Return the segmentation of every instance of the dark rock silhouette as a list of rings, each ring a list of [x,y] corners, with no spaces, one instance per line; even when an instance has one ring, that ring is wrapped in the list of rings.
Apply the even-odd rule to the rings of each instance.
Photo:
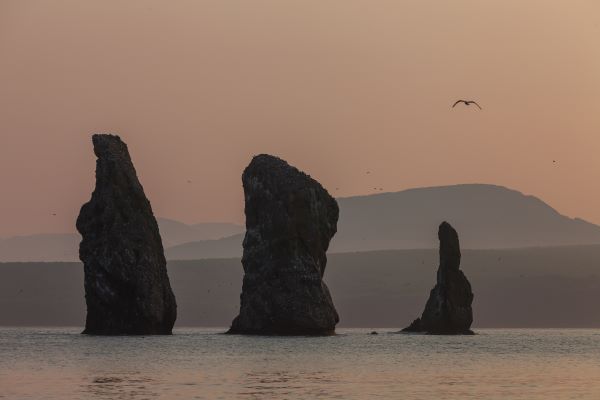
[[[229,333],[278,335],[322,335],[333,334],[339,318],[332,301],[328,288],[322,280],[327,261],[326,252],[330,241],[336,232],[339,211],[337,203],[317,181],[278,158],[270,155],[256,155],[243,173],[242,178],[245,196],[246,232],[243,244],[244,250],[242,260],[244,273],[240,312],[233,321]]]
[[[439,226],[438,235],[440,242],[439,254],[440,258],[440,264],[437,273],[437,283],[431,291],[422,316],[418,318],[408,327],[402,330],[406,332],[421,332],[433,334],[474,334],[470,329],[473,319],[471,306],[473,299],[470,283],[460,269],[460,261],[461,257],[458,234],[449,223],[444,222]]]
[[[117,135],[93,135],[94,152],[97,157],[96,168],[96,186],[90,201],[82,206],[76,225],[82,236],[79,251],[80,258],[84,264],[84,281],[87,310],[86,326],[83,333],[105,335],[132,334],[170,334],[176,318],[176,301],[169,282],[163,248],[157,224],[150,205],[139,182],[126,145]]]

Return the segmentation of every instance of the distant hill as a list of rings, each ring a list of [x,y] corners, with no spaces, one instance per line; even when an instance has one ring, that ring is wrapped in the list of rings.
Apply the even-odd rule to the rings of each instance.
[[[157,218],[162,239],[165,248],[195,241],[212,240],[223,238],[238,234],[244,232],[245,228],[244,226],[228,223],[202,223],[189,225],[175,220],[163,218]]]
[[[478,184],[460,185],[411,189],[399,192],[350,197],[337,199],[340,207],[340,216],[337,233],[330,246],[329,253],[401,249],[437,248],[437,225],[446,219],[458,230],[463,248],[477,249],[518,248],[525,247],[600,244],[600,227],[580,219],[573,219],[562,215],[541,200],[501,186]],[[236,257],[241,257],[244,226],[226,223],[206,223],[191,225],[170,219],[158,218],[159,227],[168,259],[181,260]],[[18,237],[0,240],[0,261],[67,261],[78,260],[79,234],[44,234]]]
[[[0,262],[16,261],[20,262],[35,261],[77,261],[80,238],[79,234],[73,233],[66,234],[42,234],[14,237],[0,240]],[[157,218],[164,248],[188,242],[224,238],[244,231],[244,227],[235,224],[225,223],[204,223],[189,225],[171,219]],[[204,253],[209,254],[208,250],[202,249]]]
[[[207,258],[220,258],[241,257],[242,253],[242,242],[245,234],[238,234],[226,238],[215,240],[206,240],[187,243],[171,247],[166,249],[166,258],[176,260],[189,260]]]
[[[470,281],[474,292],[474,326],[476,330],[483,327],[600,327],[600,245],[516,249],[466,250],[462,252],[462,268]],[[434,284],[438,262],[437,249],[418,249],[330,254],[324,278],[329,288],[340,317],[340,327],[405,327],[421,313]],[[0,325],[9,326],[83,326],[85,319],[85,303],[83,283],[83,266],[79,263],[0,263]],[[169,278],[179,306],[176,326],[228,326],[239,311],[243,270],[239,258],[186,261],[168,261]]]
[[[399,192],[342,198],[337,199],[340,207],[340,216],[337,233],[330,246],[329,253],[397,249],[434,248],[438,247],[437,236],[437,226],[444,220],[449,221],[459,232],[462,247],[474,249],[515,248],[538,246],[600,244],[600,227],[580,219],[573,219],[562,215],[541,200],[501,186],[478,184],[460,185],[411,189]],[[171,259],[196,259],[216,257],[238,257],[242,254],[241,237],[232,237],[217,241],[189,243],[167,249],[167,256]]]
[[[412,189],[399,192],[338,199],[341,214],[337,233],[332,244],[332,251],[394,249],[425,248],[438,247],[437,227],[444,219],[451,223],[459,233],[462,247],[475,249],[510,248],[565,245],[600,244],[600,227],[580,219],[573,219],[562,215],[537,197],[525,195],[520,192],[499,186],[480,184],[459,185]]]

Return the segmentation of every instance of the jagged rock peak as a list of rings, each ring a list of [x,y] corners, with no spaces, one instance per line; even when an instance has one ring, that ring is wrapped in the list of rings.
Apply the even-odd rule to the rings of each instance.
[[[244,249],[242,263],[245,272],[241,297],[240,313],[233,322],[229,333],[289,335],[317,335],[332,334],[339,319],[327,287],[322,280],[327,261],[326,253],[331,239],[336,232],[339,213],[337,203],[318,182],[281,159],[270,155],[262,154],[254,157],[243,173],[242,180],[245,197],[246,233],[243,244]]]
[[[79,250],[80,258],[84,264],[84,281],[87,311],[85,333],[107,335],[132,334],[170,334],[176,318],[176,304],[167,273],[165,257],[157,223],[148,200],[138,179],[126,145],[117,135],[97,134],[92,137],[96,157],[96,186],[89,202],[82,206],[76,225],[82,237]]]
[[[422,316],[418,318],[408,327],[402,330],[406,332],[420,332],[434,334],[473,334],[470,328],[473,320],[472,307],[473,295],[469,281],[460,269],[461,254],[458,235],[455,229],[448,223],[444,221],[439,227],[438,236],[440,243],[439,253],[440,257],[440,263],[437,273],[437,283],[431,291]]]
[[[456,231],[448,222],[445,221],[440,224],[438,231],[438,237],[440,244],[439,252],[440,254],[440,270],[458,270],[460,267],[461,254],[458,234]]]

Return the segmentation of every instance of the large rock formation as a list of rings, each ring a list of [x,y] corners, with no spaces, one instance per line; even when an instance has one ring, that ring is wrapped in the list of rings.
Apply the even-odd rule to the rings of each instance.
[[[90,201],[82,206],[76,225],[82,236],[79,253],[84,265],[87,311],[86,326],[83,333],[105,335],[128,334],[170,334],[176,318],[176,301],[170,286],[163,249],[157,223],[130,158],[127,147],[117,135],[93,135],[94,152],[97,157],[96,168],[96,186]]]
[[[239,315],[234,320],[228,333],[288,335],[320,335],[333,334],[339,318],[332,301],[328,288],[322,280],[327,261],[326,253],[330,240],[336,232],[339,211],[337,203],[317,181],[278,158],[268,155],[259,155],[253,159],[242,175],[245,197],[246,233],[243,244],[244,251],[242,260],[244,275]]]
[[[450,224],[443,222],[439,227],[438,236],[440,243],[439,253],[440,257],[440,263],[437,273],[437,283],[431,291],[422,316],[414,321],[411,325],[402,331],[408,332],[423,332],[433,334],[473,334],[470,329],[473,319],[471,306],[473,299],[470,283],[460,269],[460,263],[461,257],[458,234]]]

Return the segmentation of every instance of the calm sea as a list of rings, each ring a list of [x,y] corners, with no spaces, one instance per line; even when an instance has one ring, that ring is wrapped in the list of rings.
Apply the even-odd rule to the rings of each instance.
[[[338,335],[330,337],[252,337],[223,335],[214,329],[177,329],[172,337],[96,337],[79,335],[80,328],[0,328],[0,398],[13,399],[311,399],[315,398],[362,399],[380,398],[385,399],[600,399],[600,330],[479,330],[476,336],[431,336],[395,334],[391,329],[380,329],[378,335],[369,335],[370,329],[339,329]]]

